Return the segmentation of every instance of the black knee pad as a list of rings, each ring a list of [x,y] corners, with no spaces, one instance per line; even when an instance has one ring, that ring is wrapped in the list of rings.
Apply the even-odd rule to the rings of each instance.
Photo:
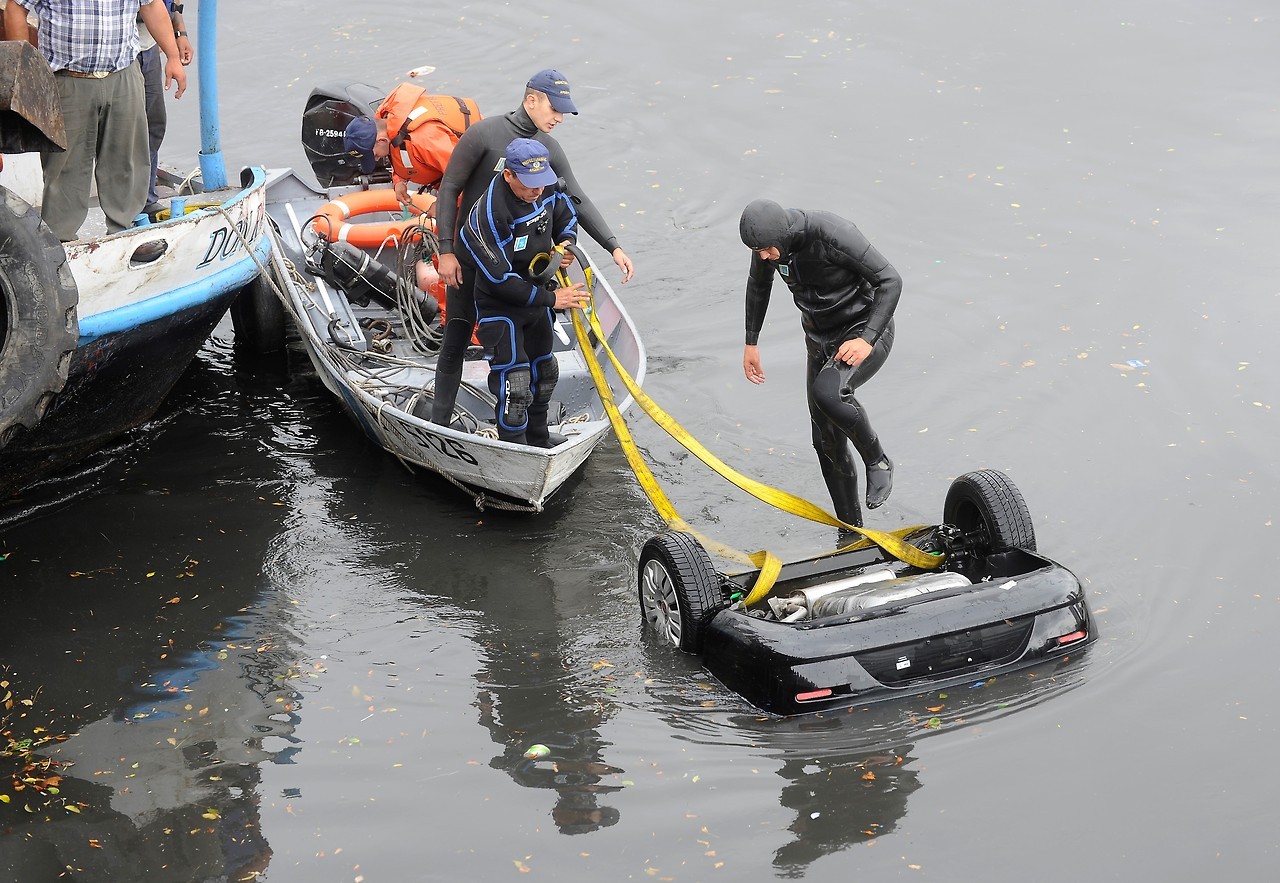
[[[523,366],[506,372],[504,380],[506,385],[505,409],[503,415],[503,424],[512,429],[522,429],[526,426],[528,409],[533,401],[531,386],[531,370],[527,367]]]
[[[546,404],[550,402],[559,378],[559,369],[558,360],[552,356],[537,363],[537,376],[533,400],[541,404]]]

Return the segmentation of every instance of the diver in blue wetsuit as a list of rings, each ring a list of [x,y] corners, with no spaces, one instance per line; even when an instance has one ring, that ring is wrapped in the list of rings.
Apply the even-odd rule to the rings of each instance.
[[[746,378],[755,385],[765,381],[757,346],[775,275],[781,275],[801,312],[808,356],[807,383],[813,442],[837,517],[852,526],[862,526],[857,474],[850,443],[862,459],[867,475],[866,506],[873,509],[885,503],[892,489],[893,465],[854,392],[882,367],[894,340],[893,316],[902,288],[901,277],[854,224],[830,212],[785,209],[773,201],[761,199],[748,204],[740,219],[740,238],[753,252],[746,289],[746,341],[743,362]]]
[[[461,259],[474,268],[474,288],[479,324],[477,333],[490,363],[489,386],[497,399],[496,422],[500,440],[552,449],[566,439],[548,432],[548,408],[558,377],[558,364],[552,352],[554,318],[550,310],[582,306],[589,300],[581,282],[561,289],[553,276],[555,269],[569,261],[554,247],[576,243],[577,217],[571,199],[554,188],[558,176],[549,163],[547,147],[532,139],[516,138],[506,147],[504,170],[494,176],[485,192],[477,199],[459,229]]]

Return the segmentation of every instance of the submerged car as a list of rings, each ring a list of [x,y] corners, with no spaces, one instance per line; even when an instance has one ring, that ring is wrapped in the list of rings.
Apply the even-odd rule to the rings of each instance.
[[[761,710],[780,715],[801,714],[861,704],[893,696],[923,692],[993,676],[1073,654],[1097,639],[1082,585],[1069,569],[1037,553],[1033,524],[1023,496],[1006,475],[993,469],[965,473],[953,480],[944,502],[942,524],[910,530],[902,539],[944,559],[939,568],[929,571],[902,563],[869,541],[836,553],[786,564],[766,597],[747,608],[744,603],[757,572],[728,576],[717,571],[704,547],[689,533],[668,530],[647,541],[639,560],[639,597],[644,619],[662,641],[701,657],[704,667],[722,683]]]

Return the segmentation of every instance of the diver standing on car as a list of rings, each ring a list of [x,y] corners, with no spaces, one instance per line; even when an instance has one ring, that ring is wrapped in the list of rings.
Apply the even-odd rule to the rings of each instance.
[[[439,274],[449,287],[446,298],[448,319],[437,365],[432,420],[439,424],[450,424],[465,355],[475,321],[474,280],[467,265],[456,259],[454,237],[458,219],[465,217],[497,172],[502,170],[504,152],[513,138],[530,138],[541,143],[574,204],[581,227],[612,256],[623,275],[623,283],[631,279],[634,267],[612,231],[578,184],[562,148],[549,133],[569,114],[578,114],[564,75],[552,69],[537,72],[527,83],[521,105],[512,112],[473,124],[462,136],[451,155],[438,192],[437,225],[440,252]]]
[[[504,167],[472,207],[459,230],[462,260],[473,268],[480,337],[490,364],[489,387],[497,399],[496,424],[500,440],[550,449],[566,440],[548,430],[548,407],[560,372],[553,352],[553,310],[582,306],[589,300],[581,282],[560,288],[553,275],[564,258],[554,247],[575,244],[577,217],[569,197],[553,188],[557,180],[545,145],[530,139],[512,139],[504,153]]]
[[[769,302],[775,272],[783,277],[801,313],[808,355],[806,376],[813,442],[837,516],[848,525],[862,526],[856,467],[849,444],[859,452],[867,474],[866,504],[871,510],[885,503],[892,489],[893,465],[854,392],[881,368],[895,339],[893,316],[902,289],[902,278],[854,224],[830,212],[784,208],[772,200],[758,199],[747,205],[740,219],[740,239],[753,251],[746,288],[746,333],[743,366],[748,381],[757,384],[765,382],[757,343]]]

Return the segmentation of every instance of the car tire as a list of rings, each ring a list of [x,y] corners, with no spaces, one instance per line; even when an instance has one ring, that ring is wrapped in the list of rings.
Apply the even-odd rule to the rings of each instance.
[[[78,340],[78,291],[62,244],[42,220],[38,211],[6,188],[0,186],[0,448],[24,428],[30,430],[40,422],[53,399],[64,388]]]
[[[663,641],[691,654],[699,653],[705,621],[726,604],[720,585],[720,576],[714,567],[707,552],[695,538],[685,532],[666,531],[651,538],[643,548],[638,565],[639,598],[643,616]]]
[[[965,473],[954,479],[946,496],[943,509],[943,522],[957,528],[989,551],[999,551],[1012,548],[1036,551],[1036,542],[1033,522],[1024,498],[1010,478],[1000,471],[988,469]]]
[[[260,274],[241,289],[232,304],[230,311],[236,342],[243,345],[252,353],[263,354],[278,352],[286,346],[286,318],[284,308],[273,288],[272,281]]]

